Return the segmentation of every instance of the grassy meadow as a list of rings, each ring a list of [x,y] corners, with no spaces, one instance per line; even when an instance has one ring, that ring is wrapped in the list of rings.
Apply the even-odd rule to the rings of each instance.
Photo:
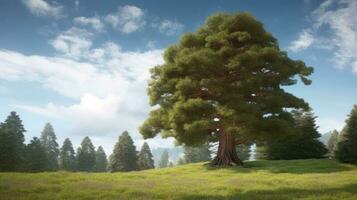
[[[244,167],[213,168],[201,163],[178,166],[170,168],[122,173],[71,173],[67,172],[27,173],[0,173],[0,200],[7,200],[23,199],[28,200],[83,199],[87,200],[94,199],[108,200],[135,199],[152,200],[161,199],[182,199],[186,200],[215,199],[249,200],[254,199],[270,200],[303,199],[317,200],[326,199],[357,199],[357,166],[337,163],[333,160],[313,160],[271,161],[247,161]]]

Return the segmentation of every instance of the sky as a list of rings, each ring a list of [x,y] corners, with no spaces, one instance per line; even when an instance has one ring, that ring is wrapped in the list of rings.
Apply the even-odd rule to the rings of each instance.
[[[39,136],[46,122],[50,122],[54,127],[60,145],[67,136],[71,139],[76,148],[85,136],[90,136],[95,146],[102,145],[107,153],[110,153],[120,134],[127,129],[139,147],[144,141],[137,129],[147,116],[150,109],[146,92],[150,68],[163,63],[162,54],[166,47],[177,42],[184,33],[193,32],[202,25],[207,17],[218,12],[236,13],[241,12],[248,12],[264,23],[265,28],[278,39],[281,49],[288,52],[290,58],[302,60],[309,66],[313,66],[315,71],[311,78],[313,82],[309,87],[299,84],[285,89],[307,101],[315,113],[320,132],[325,133],[334,129],[340,130],[353,105],[357,103],[357,0],[273,0],[269,1],[255,0],[216,0],[178,1],[156,0],[151,1],[97,0],[0,0],[0,120],[4,121],[11,111],[16,111],[20,116],[27,131],[25,137],[27,142],[34,136]],[[152,148],[173,146],[173,139],[162,139],[159,137],[147,140]]]

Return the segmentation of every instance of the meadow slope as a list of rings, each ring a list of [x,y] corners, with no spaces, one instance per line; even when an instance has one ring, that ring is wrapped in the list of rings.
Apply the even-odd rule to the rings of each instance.
[[[237,199],[241,200],[264,199],[274,200],[301,199],[319,200],[324,199],[357,199],[357,166],[341,164],[333,160],[294,160],[292,161],[254,161],[246,162],[244,167],[212,168],[202,163],[179,166],[171,168],[159,169],[125,173],[81,173],[53,172],[32,174],[28,173],[0,173],[0,200],[6,200],[25,199],[23,200],[60,199],[86,200],[95,199],[105,200],[114,199],[146,199],[182,199],[186,200],[213,199]]]

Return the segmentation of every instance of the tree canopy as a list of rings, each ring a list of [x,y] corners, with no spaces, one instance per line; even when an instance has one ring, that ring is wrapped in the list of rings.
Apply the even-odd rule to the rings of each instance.
[[[47,157],[47,164],[48,170],[57,170],[58,168],[58,162],[59,150],[56,136],[53,128],[51,124],[49,123],[47,123],[41,133],[40,141],[45,150]]]
[[[221,13],[209,17],[204,25],[195,32],[184,35],[178,43],[166,49],[164,56],[164,64],[151,68],[151,80],[149,84],[148,91],[151,106],[155,106],[144,123],[140,126],[140,131],[145,138],[151,138],[160,133],[162,137],[175,137],[178,142],[188,145],[202,144],[208,141],[219,141],[218,154],[211,164],[218,165],[242,164],[236,154],[235,145],[241,140],[273,137],[272,134],[282,134],[292,127],[293,120],[288,109],[308,108],[308,104],[303,100],[285,91],[284,87],[296,84],[298,76],[303,83],[308,85],[312,82],[307,78],[313,71],[313,67],[307,67],[304,62],[290,59],[287,54],[279,48],[277,40],[268,32],[264,29],[263,24],[247,13],[227,14]]]
[[[95,156],[95,149],[89,137],[85,137],[82,142],[80,147],[78,148],[77,153],[77,169],[80,171],[93,171],[95,166],[96,161]]]
[[[40,140],[36,137],[34,137],[31,141],[26,147],[25,158],[25,162],[24,166],[26,171],[35,172],[42,172],[48,169],[48,163],[46,150],[44,146],[42,145]]]
[[[75,171],[76,169],[76,159],[75,154],[72,143],[71,142],[69,138],[66,138],[64,141],[62,146],[60,150],[60,154],[59,161],[60,169],[68,171]]]
[[[148,146],[147,142],[144,142],[138,156],[138,166],[140,170],[151,169],[155,167],[154,164],[153,156],[150,149],[149,144]]]
[[[107,166],[108,160],[107,162],[107,157],[104,150],[102,146],[99,146],[96,151],[95,154],[96,161],[95,162],[95,171],[98,172],[105,172],[107,170]]]

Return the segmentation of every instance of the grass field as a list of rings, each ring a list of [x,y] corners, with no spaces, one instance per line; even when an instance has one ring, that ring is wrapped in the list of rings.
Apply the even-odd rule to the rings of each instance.
[[[104,199],[113,199],[117,200],[126,199],[183,199],[187,200],[210,199],[230,199],[238,200],[267,199],[271,200],[302,199],[320,200],[325,199],[357,199],[357,166],[340,164],[333,160],[296,160],[292,161],[254,161],[246,162],[244,167],[212,168],[201,163],[186,165],[170,168],[124,173],[76,173],[60,172],[31,174],[27,173],[0,173],[0,200],[23,199],[39,200],[44,199],[48,200],[61,199]]]

